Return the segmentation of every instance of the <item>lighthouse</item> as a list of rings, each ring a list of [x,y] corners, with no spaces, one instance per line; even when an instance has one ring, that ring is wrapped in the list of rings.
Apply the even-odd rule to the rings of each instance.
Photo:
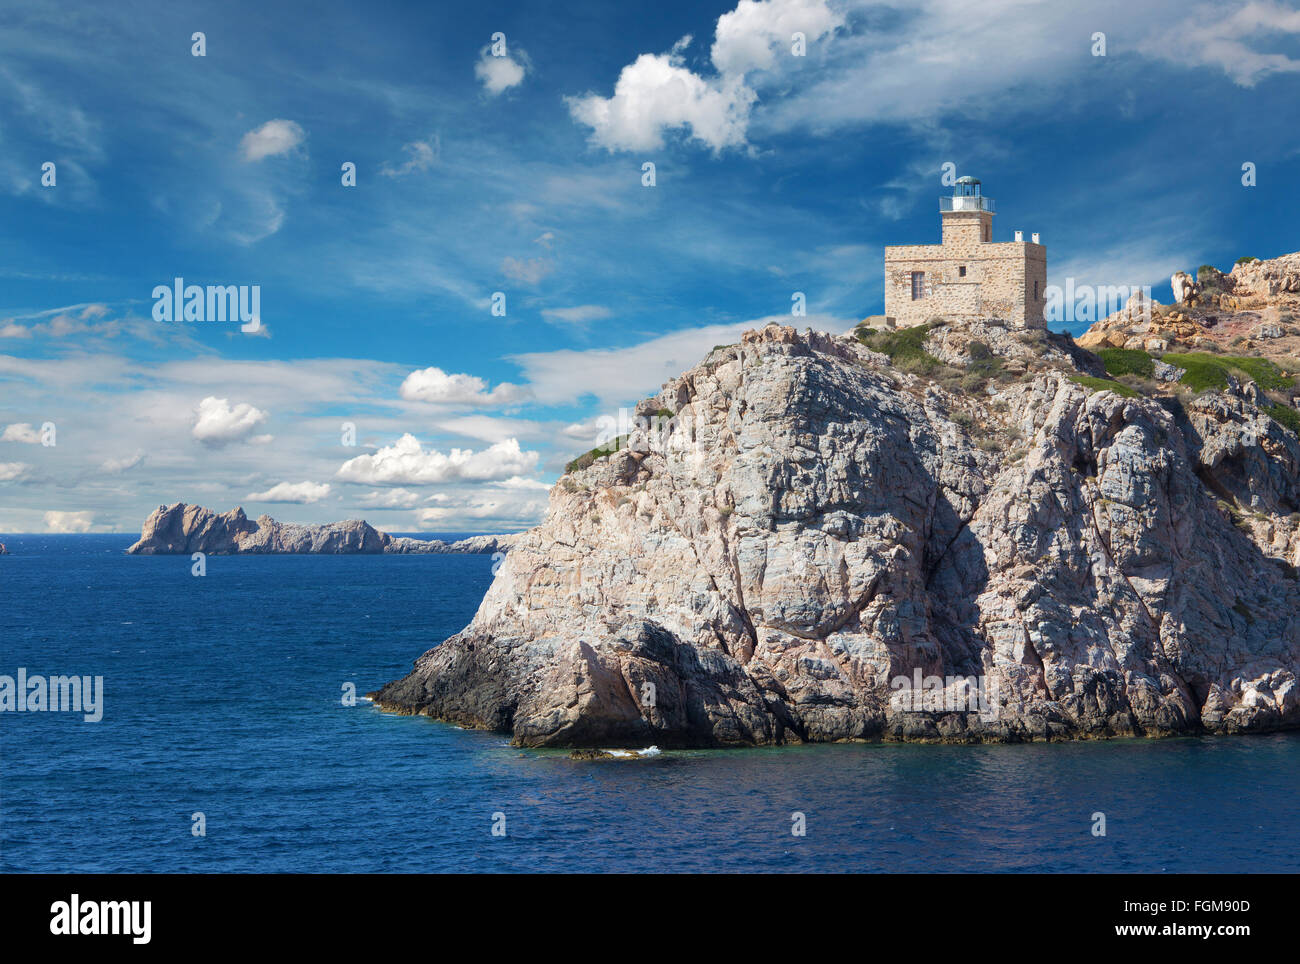
[[[901,327],[920,324],[937,317],[952,319],[1001,319],[1015,328],[1045,328],[1046,282],[1046,253],[1037,233],[1027,243],[1019,230],[1012,241],[994,241],[993,223],[996,211],[994,199],[985,196],[980,179],[965,175],[957,179],[951,195],[940,197],[941,236],[939,245],[890,245],[885,247],[885,314]]]

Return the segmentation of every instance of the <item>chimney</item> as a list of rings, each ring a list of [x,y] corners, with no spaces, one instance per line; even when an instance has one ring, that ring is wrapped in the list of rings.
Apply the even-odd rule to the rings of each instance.
[[[1015,231],[1015,242],[1020,243],[1024,241],[1023,235],[1023,231]]]
[[[1031,235],[1032,243],[1036,244],[1040,244],[1040,233],[1034,233]]]

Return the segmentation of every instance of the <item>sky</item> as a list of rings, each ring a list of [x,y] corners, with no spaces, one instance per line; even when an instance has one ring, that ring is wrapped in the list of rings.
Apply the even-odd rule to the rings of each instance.
[[[499,532],[535,525],[566,462],[596,444],[597,418],[616,416],[721,345],[770,320],[840,332],[883,309],[883,245],[937,242],[944,172],[977,176],[997,205],[993,240],[1038,231],[1047,249],[1049,285],[1147,285],[1167,303],[1172,272],[1297,251],[1300,207],[1300,9],[1279,2],[1151,2],[761,0],[711,2],[351,3],[161,3],[4,0],[0,8],[0,532],[135,532],[152,509],[178,500],[303,523],[362,517],[391,532]],[[180,277],[185,285],[235,286],[259,304],[257,324],[162,315],[162,296]]]

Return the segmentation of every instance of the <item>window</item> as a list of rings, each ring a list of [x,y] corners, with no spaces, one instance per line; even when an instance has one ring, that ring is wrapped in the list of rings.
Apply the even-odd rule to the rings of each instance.
[[[911,277],[912,300],[921,300],[924,296],[924,272],[912,272]]]
[[[1034,299],[1037,300],[1039,299],[1039,282],[1036,280],[1034,283]]]
[[[991,226],[989,223],[985,223],[983,227],[983,231],[984,235],[983,240],[988,243],[991,239]]]
[[[959,277],[965,277],[967,272],[966,266],[959,266]]]

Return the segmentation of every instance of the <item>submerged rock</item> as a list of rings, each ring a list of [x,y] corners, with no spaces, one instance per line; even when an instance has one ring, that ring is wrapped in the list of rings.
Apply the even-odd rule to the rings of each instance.
[[[981,329],[979,364],[987,366],[990,346],[1014,374],[966,396],[899,369],[853,339],[771,326],[712,354],[636,409],[646,420],[620,450],[566,474],[552,489],[546,521],[518,538],[468,627],[418,658],[411,673],[371,694],[380,708],[503,731],[525,746],[709,746],[884,738],[968,742],[1266,730],[1300,725],[1300,587],[1278,557],[1294,544],[1253,536],[1220,507],[1218,499],[1254,498],[1263,513],[1296,511],[1300,444],[1243,398],[1172,413],[1156,401],[1079,385],[1068,353],[1056,353],[1044,371],[1041,347]],[[934,330],[925,345],[951,365],[961,365],[953,330]]]

